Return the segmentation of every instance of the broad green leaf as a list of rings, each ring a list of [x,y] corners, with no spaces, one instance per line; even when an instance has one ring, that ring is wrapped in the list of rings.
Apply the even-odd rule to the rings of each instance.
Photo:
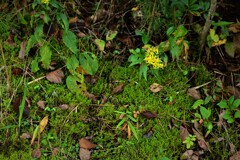
[[[223,114],[223,119],[227,120],[228,123],[233,123],[234,121],[233,117],[232,116],[230,111],[228,110],[227,109],[224,115]]]
[[[240,118],[240,110],[239,110],[235,112],[234,117],[235,118]]]
[[[99,39],[95,39],[94,42],[97,46],[100,51],[104,51],[105,46],[106,42],[103,40]]]
[[[77,40],[76,36],[72,31],[68,30],[64,30],[63,33],[63,38],[62,38],[64,43],[68,48],[68,49],[74,53],[75,54],[77,54],[78,50],[77,45]]]
[[[86,70],[88,74],[93,75],[97,72],[98,68],[98,61],[96,56],[90,52],[84,52],[79,55],[79,59],[80,63],[84,70]]]
[[[142,63],[144,64],[141,64],[139,71],[139,76],[141,79],[142,75],[147,82],[147,73],[148,67],[146,63]]]
[[[109,30],[107,33],[106,37],[106,41],[110,41],[114,39],[116,36],[118,32],[119,31],[113,31]]]
[[[34,73],[38,71],[39,69],[40,71],[38,64],[39,57],[36,56],[34,59],[33,61],[32,59],[31,66],[31,71]]]
[[[211,39],[215,42],[218,42],[219,40],[219,36],[216,34],[214,29],[210,29],[210,35]]]
[[[69,30],[69,22],[67,17],[66,14],[60,13],[57,14],[57,19],[58,23],[62,25],[62,28],[66,29],[64,30]]]
[[[143,56],[139,56],[138,54],[132,54],[128,59],[129,63],[130,61],[131,63],[129,66],[129,67],[133,66],[137,64],[141,64],[143,62],[144,58]]]
[[[129,120],[128,123],[128,124],[130,128],[133,133],[133,134],[138,141],[138,136],[137,132],[135,128]]]
[[[71,73],[75,73],[73,72],[75,71],[78,66],[79,68],[79,62],[75,55],[71,55],[73,56],[68,57],[66,62],[66,66]]]
[[[231,96],[228,101],[229,102],[227,102],[230,107],[233,103],[234,101],[234,96]]]
[[[166,33],[168,37],[175,31],[175,27],[173,26],[168,28]]]
[[[50,48],[47,44],[44,44],[40,49],[40,53],[41,59],[40,60],[43,64],[43,66],[46,70],[50,64],[51,60],[52,52]]]
[[[148,43],[149,39],[147,34],[145,32],[142,36],[142,42],[146,45]]]
[[[182,47],[177,45],[174,46],[174,47],[170,49],[170,52],[173,59],[176,59],[174,58],[179,59],[180,56],[182,52]]]
[[[42,38],[44,34],[43,33],[43,24],[41,24],[37,26],[34,33],[35,39],[38,43],[42,43],[43,39]]]
[[[176,31],[175,29],[174,36],[177,38],[184,37],[188,32],[188,31],[183,25],[179,25],[177,29]]]
[[[66,80],[66,83],[69,90],[74,93],[81,93],[82,89],[81,91],[81,87],[78,83],[82,84],[80,83],[82,83],[82,79],[79,78],[79,77],[71,75],[69,75]]]
[[[239,107],[240,103],[240,99],[236,99],[233,103],[231,109],[235,109]]]
[[[220,108],[225,109],[229,108],[228,107],[227,101],[226,100],[222,100],[217,104]]]
[[[203,118],[202,117],[199,113],[195,113],[194,116],[199,119]]]
[[[204,119],[208,119],[209,118],[211,114],[211,110],[210,109],[206,109],[205,107],[200,106],[200,112],[203,118]]]
[[[27,56],[31,48],[35,45],[36,41],[35,37],[33,34],[29,39],[25,50],[25,53]]]
[[[205,99],[204,103],[205,105],[209,103],[211,99],[211,96],[207,96]]]
[[[200,106],[204,104],[204,100],[200,99],[196,101],[195,101],[192,107],[194,109],[196,109]]]

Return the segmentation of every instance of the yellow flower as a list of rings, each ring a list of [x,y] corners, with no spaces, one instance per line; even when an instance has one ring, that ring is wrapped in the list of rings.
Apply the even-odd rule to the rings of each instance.
[[[49,0],[41,0],[41,3],[45,4],[49,4]]]
[[[154,47],[150,45],[146,45],[142,47],[145,49],[146,49],[146,55],[144,59],[145,60],[147,64],[152,65],[154,69],[164,68],[164,65],[162,61],[159,57],[158,54],[159,54],[158,49],[158,47]]]

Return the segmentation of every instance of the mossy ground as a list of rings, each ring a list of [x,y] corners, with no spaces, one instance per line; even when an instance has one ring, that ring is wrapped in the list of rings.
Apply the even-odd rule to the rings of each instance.
[[[92,142],[98,145],[91,155],[92,159],[133,159],[159,159],[163,157],[167,157],[171,159],[178,159],[186,149],[179,136],[180,132],[179,128],[182,123],[191,120],[191,106],[194,101],[186,93],[187,88],[191,85],[188,84],[189,77],[184,75],[175,64],[170,64],[164,69],[160,71],[158,77],[149,75],[147,82],[143,79],[139,79],[138,72],[135,68],[124,65],[120,65],[105,61],[106,62],[102,62],[101,75],[94,85],[88,85],[88,91],[99,97],[106,95],[108,99],[107,103],[103,105],[93,105],[91,101],[81,94],[77,95],[68,90],[66,86],[62,84],[53,84],[44,79],[28,86],[27,96],[31,101],[31,109],[29,118],[23,120],[20,128],[11,126],[18,124],[18,115],[13,111],[9,97],[11,96],[6,90],[6,83],[5,78],[0,79],[2,83],[1,98],[1,126],[0,135],[1,159],[9,157],[12,159],[24,159],[31,158],[32,150],[38,146],[30,146],[30,140],[18,138],[23,133],[33,133],[35,128],[43,117],[49,115],[49,122],[46,129],[41,135],[40,147],[44,157],[48,159],[52,158],[59,159],[65,157],[68,159],[78,159],[78,140],[83,137],[92,136]],[[115,128],[119,122],[119,115],[114,111],[143,111],[143,110],[157,113],[159,117],[152,119],[147,119],[141,116],[137,117],[138,123],[134,124],[137,129],[139,140],[132,136],[131,140],[127,140],[126,132]],[[22,93],[23,87],[21,79],[23,77],[11,76],[12,89],[17,89],[17,95]],[[203,66],[198,66],[196,72],[202,73],[203,70],[205,74],[199,74],[198,81],[203,84],[209,77]],[[149,86],[153,83],[157,83],[164,87],[160,92],[154,93],[149,90]],[[124,82],[124,89],[122,93],[111,95],[112,89]],[[44,100],[47,106],[50,110],[42,110],[35,104],[40,100]],[[59,104],[68,104],[71,106],[69,110],[62,110],[58,108]],[[57,147],[59,151],[57,155],[52,156],[52,150]],[[151,137],[144,136],[150,130],[154,131]],[[184,68],[188,69],[191,67],[181,64],[177,64]],[[5,72],[1,71],[1,77],[5,77]],[[30,81],[32,77],[26,77]],[[20,82],[20,88],[17,87]]]

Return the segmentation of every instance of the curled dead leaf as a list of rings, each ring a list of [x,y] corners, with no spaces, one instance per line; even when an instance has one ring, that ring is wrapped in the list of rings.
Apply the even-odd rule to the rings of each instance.
[[[187,94],[193,98],[197,100],[201,99],[200,93],[197,91],[195,87],[191,87],[193,88],[189,88],[187,91]]]
[[[46,77],[48,81],[55,83],[62,83],[62,79],[64,78],[64,74],[62,70],[60,69],[56,69],[58,70],[55,70],[46,74]]]
[[[88,140],[84,138],[81,138],[79,142],[80,149],[81,148],[88,149],[92,149],[96,147],[98,145],[94,144]]]
[[[187,136],[190,134],[187,129],[188,128],[186,128],[182,126],[180,126],[180,137],[182,141],[185,141]]]
[[[41,157],[41,150],[39,149],[34,149],[32,153],[32,157],[34,158],[38,158],[37,159]]]
[[[121,84],[114,88],[112,92],[112,94],[117,94],[122,92],[124,88],[124,83],[121,83]]]
[[[45,101],[41,100],[37,102],[37,106],[41,108],[41,109],[45,109]]]
[[[162,90],[163,86],[160,85],[156,83],[152,83],[154,84],[150,85],[149,89],[151,90],[149,91],[153,91],[151,92],[156,93]]]
[[[13,102],[13,109],[18,115],[19,113],[19,108],[21,104],[23,97],[22,95],[18,96]],[[26,118],[29,116],[31,103],[29,99],[26,97],[25,104],[23,112],[23,117]]]

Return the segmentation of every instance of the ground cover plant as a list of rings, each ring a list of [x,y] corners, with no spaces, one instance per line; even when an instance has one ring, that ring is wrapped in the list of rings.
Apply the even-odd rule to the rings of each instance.
[[[156,159],[160,160],[179,159],[239,159],[240,145],[238,130],[240,114],[239,107],[240,103],[239,78],[239,50],[238,43],[239,35],[238,12],[233,12],[240,4],[234,1],[200,0],[171,0],[147,1],[143,0],[87,1],[29,0],[11,2],[5,1],[0,3],[0,144],[0,159],[79,159],[83,160],[96,159]]]

